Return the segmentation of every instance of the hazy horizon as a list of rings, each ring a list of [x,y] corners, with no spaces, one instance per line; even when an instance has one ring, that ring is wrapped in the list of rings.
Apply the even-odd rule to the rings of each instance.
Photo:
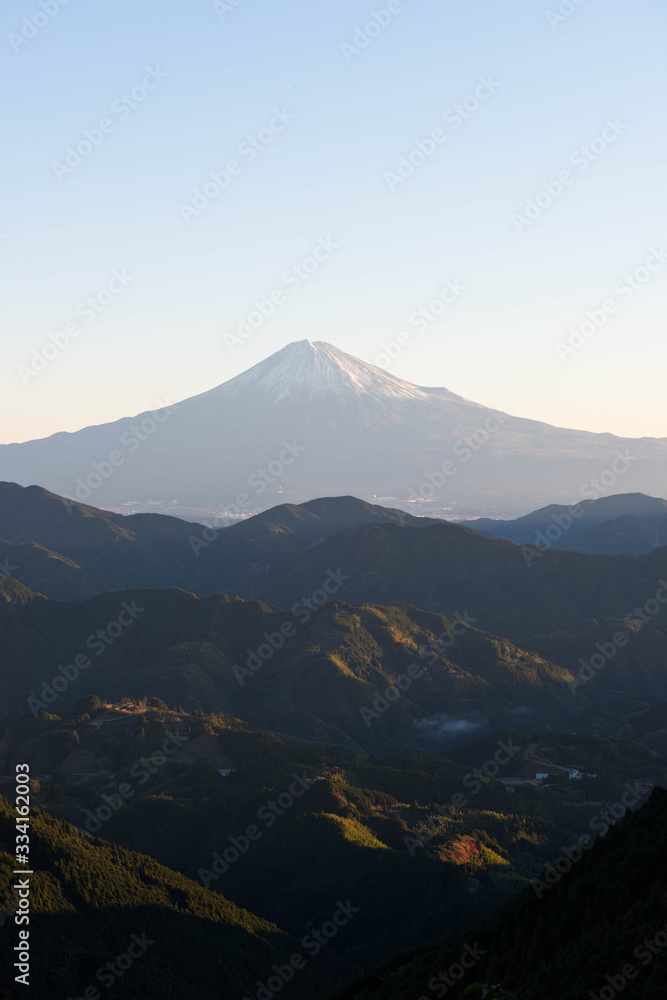
[[[241,372],[236,372],[223,382],[209,385],[188,397],[183,396],[165,397],[160,396],[156,397],[140,409],[131,413],[127,412],[118,412],[106,420],[94,420],[86,421],[82,414],[73,417],[72,426],[58,426],[36,438],[24,438],[5,441],[0,441],[0,444],[18,444],[33,440],[39,440],[61,432],[69,433],[103,424],[115,422],[124,418],[137,416],[142,413],[172,405],[205,393],[232,379],[247,369],[243,368]],[[423,388],[446,388],[458,395],[462,395],[450,386],[431,380],[430,382],[418,383],[411,383]],[[498,409],[512,416],[530,420],[538,419],[527,413],[521,413],[499,406],[489,406],[490,409]],[[591,431],[590,427],[581,427],[570,424],[564,423],[551,425],[568,430],[580,430]],[[404,381],[412,382],[395,369],[398,365],[393,365],[388,370],[391,375]],[[608,428],[602,427],[591,432],[596,433],[612,433],[621,436],[620,432],[612,431]],[[290,344],[298,341],[290,341],[277,347],[271,356]],[[465,397],[466,399],[470,398],[472,402],[487,405],[484,399]],[[660,435],[636,435],[648,437],[667,437],[667,433]],[[348,351],[344,352],[354,357],[355,355]],[[255,364],[267,359],[261,358]],[[340,346],[333,343],[334,347]],[[314,338],[303,338],[309,340]]]
[[[184,8],[172,0],[134,5],[125,0],[108,9],[65,3],[26,29],[31,9],[13,0],[0,13],[6,48],[2,77],[12,83],[13,103],[3,111],[7,148],[0,247],[4,280],[4,443],[25,441],[142,412],[161,399],[182,400],[222,383],[296,339],[322,339],[372,364],[406,330],[413,341],[387,369],[418,385],[441,385],[488,406],[560,426],[632,436],[664,436],[662,373],[667,357],[659,310],[664,304],[662,161],[665,113],[661,93],[663,9],[653,0],[579,4],[565,17],[554,3],[503,6],[488,1],[453,10],[429,0],[372,4],[350,0],[316,12],[300,0],[277,9],[260,0]],[[261,301],[280,291],[284,297],[271,316],[234,350],[225,340]],[[72,322],[80,331],[35,378],[21,373]],[[603,320],[572,354],[560,358],[556,347],[586,322],[588,310]],[[414,315],[438,297],[447,281],[466,289],[423,324]],[[117,290],[90,323],[86,298],[106,295],[110,282]],[[311,273],[298,271],[322,240],[332,247]],[[216,194],[211,171],[227,186]]]

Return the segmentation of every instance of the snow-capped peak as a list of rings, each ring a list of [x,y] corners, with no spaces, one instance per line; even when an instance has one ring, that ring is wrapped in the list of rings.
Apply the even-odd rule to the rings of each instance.
[[[267,391],[276,401],[305,393],[310,397],[327,394],[345,395],[351,392],[381,398],[425,399],[427,395],[425,391],[374,366],[363,362],[325,342],[308,340],[291,343],[273,355],[221,386],[227,394],[233,395],[252,387]]]

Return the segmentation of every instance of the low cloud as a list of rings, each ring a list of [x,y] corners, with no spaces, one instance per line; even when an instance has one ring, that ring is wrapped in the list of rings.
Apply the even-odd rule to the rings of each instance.
[[[456,718],[444,713],[438,713],[421,719],[414,720],[413,729],[424,738],[435,741],[452,740],[475,732],[487,724],[487,720],[479,717],[471,718]]]

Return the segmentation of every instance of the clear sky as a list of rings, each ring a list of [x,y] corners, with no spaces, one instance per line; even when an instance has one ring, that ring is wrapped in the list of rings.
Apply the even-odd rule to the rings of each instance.
[[[217,0],[4,0],[0,12],[3,157],[0,256],[2,283],[2,442],[19,441],[126,416],[204,391],[239,373],[295,339],[326,340],[365,360],[385,362],[382,345],[413,333],[388,370],[420,385],[441,385],[482,403],[559,425],[634,435],[667,436],[665,413],[667,251],[664,61],[667,9],[661,0],[333,0]],[[248,339],[233,343],[239,321],[273,293],[277,303]],[[465,287],[453,303],[429,307],[448,280]],[[328,247],[310,275],[300,265],[322,239]],[[568,341],[592,311],[587,335]],[[428,322],[416,323],[418,309],[427,309]]]

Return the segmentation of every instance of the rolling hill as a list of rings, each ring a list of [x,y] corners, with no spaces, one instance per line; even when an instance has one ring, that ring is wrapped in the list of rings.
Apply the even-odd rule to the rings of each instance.
[[[108,591],[137,588],[179,586],[204,596],[222,592],[249,598],[266,584],[267,578],[325,539],[350,528],[366,524],[408,524],[416,527],[436,523],[433,519],[414,517],[403,512],[372,505],[352,497],[320,498],[298,506],[285,504],[225,528],[210,528],[161,514],[121,515],[65,499],[37,486],[24,488],[14,483],[0,483],[0,572],[13,577],[31,589],[58,600],[78,600]]]
[[[85,699],[73,712],[0,720],[0,767],[11,774],[17,761],[28,761],[35,781],[34,803],[54,816],[126,850],[147,854],[169,870],[164,879],[170,900],[180,900],[176,872],[221,895],[223,907],[231,902],[298,938],[329,921],[336,900],[349,900],[359,910],[330,945],[342,972],[389,958],[396,952],[451,931],[466,915],[485,916],[508,900],[559,854],[638,778],[654,783],[667,781],[667,758],[626,740],[553,733],[495,733],[444,755],[397,748],[366,756],[336,746],[293,739],[262,731],[229,716],[172,710],[152,699],[109,706]],[[508,793],[492,776],[534,777],[536,765],[532,760],[536,748],[555,762],[545,767],[557,777],[557,766],[575,764],[596,772],[594,777],[543,785],[521,784]],[[153,882],[148,880],[144,903],[161,902]],[[123,854],[120,864],[129,866],[133,883],[134,863]],[[257,827],[250,843],[242,840],[250,826]],[[132,893],[140,900],[140,887],[131,884]],[[115,887],[116,869],[112,864],[110,882]]]
[[[342,532],[312,549],[259,593],[260,598],[288,607],[321,586],[329,567],[341,567],[349,579],[342,594],[348,603],[390,604],[397,600],[450,616],[465,609],[477,618],[477,626],[516,641],[591,619],[622,618],[650,600],[656,626],[666,605],[655,600],[658,590],[665,597],[664,582],[667,578],[667,547],[636,558],[624,556],[593,556],[523,547],[503,539],[494,539],[455,524],[442,522],[417,529],[407,526],[363,526]]]
[[[663,997],[666,972],[665,942],[667,919],[667,870],[664,863],[667,822],[667,790],[656,789],[647,803],[615,825],[602,837],[559,859],[560,871],[554,867],[487,921],[467,921],[446,941],[399,955],[390,962],[357,979],[334,996],[337,1000],[408,1000],[422,996],[444,996],[452,985],[461,996],[466,985],[476,982],[498,984],[517,993],[520,1000],[575,1000],[579,997],[614,997],[620,993],[631,1000]]]
[[[572,507],[554,504],[513,520],[506,521],[483,518],[459,523],[494,537],[505,538],[522,544],[535,545],[596,555],[639,555],[667,545],[667,501],[641,494],[621,494],[592,500],[584,500]]]
[[[340,743],[360,751],[385,744],[447,746],[461,733],[509,725],[520,716],[547,724],[567,724],[582,707],[592,704],[585,691],[575,700],[567,686],[575,681],[573,673],[456,618],[452,619],[408,607],[352,607],[334,600],[319,608],[288,613],[268,605],[220,596],[203,599],[179,590],[111,592],[83,602],[55,602],[34,594],[15,581],[0,582],[0,638],[5,654],[0,672],[0,710],[7,714],[47,710],[54,704],[69,706],[90,693],[112,701],[122,697],[161,697],[167,704],[225,712],[258,726],[304,738]]]
[[[217,1000],[221,995],[241,997],[259,979],[265,981],[273,974],[273,965],[282,965],[301,950],[299,943],[274,925],[239,908],[222,896],[147,857],[91,837],[78,829],[36,809],[30,827],[31,858],[34,872],[30,877],[31,900],[30,945],[38,954],[30,963],[30,984],[26,994],[35,1000],[50,1000],[115,985],[128,1000],[149,997],[180,996],[201,1000]],[[308,1000],[339,981],[345,964],[326,952],[317,963],[304,962],[283,995],[299,1000]],[[14,866],[15,811],[6,799],[0,797],[0,846],[9,866],[0,865],[0,894],[5,905],[16,905]],[[5,946],[0,953],[0,983],[14,984],[16,953]],[[18,928],[12,926],[8,945],[18,944]]]

